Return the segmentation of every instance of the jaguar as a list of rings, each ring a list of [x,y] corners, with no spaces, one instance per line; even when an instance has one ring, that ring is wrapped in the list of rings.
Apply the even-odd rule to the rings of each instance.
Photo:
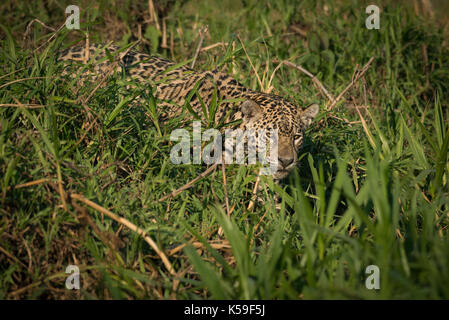
[[[128,51],[112,45],[103,46],[98,44],[92,44],[87,47],[79,45],[70,47],[59,54],[58,61],[79,61],[77,63],[89,63],[94,67],[85,70],[84,76],[90,75],[94,79],[105,73],[114,61],[118,62],[114,68],[115,72],[123,72],[138,82],[144,84],[150,84],[154,90],[153,94],[158,100],[161,121],[180,113],[187,99],[193,111],[198,114],[202,114],[203,106],[209,106],[215,98],[221,101],[215,113],[215,121],[220,121],[227,117],[236,122],[240,129],[257,131],[262,129],[266,131],[277,130],[278,136],[278,167],[276,172],[273,176],[276,181],[285,178],[298,163],[298,153],[302,145],[305,130],[309,127],[319,111],[319,105],[315,103],[305,108],[301,108],[288,100],[277,95],[252,90],[244,86],[226,73],[217,69],[210,71],[197,71],[183,64],[179,64],[164,58],[130,50]]]

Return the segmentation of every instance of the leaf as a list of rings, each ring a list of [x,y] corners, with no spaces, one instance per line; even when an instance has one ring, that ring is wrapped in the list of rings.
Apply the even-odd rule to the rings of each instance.
[[[27,109],[23,108],[22,107],[22,111],[26,116],[32,123],[34,126],[39,132],[45,144],[51,153],[57,158],[57,155],[55,151],[54,147],[49,138],[46,132],[39,122],[34,116],[34,115],[30,113]]]
[[[0,26],[3,30],[7,36],[9,52],[9,56],[16,64],[17,59],[16,50],[16,44],[12,35],[9,28],[5,26],[2,24],[0,24]]]
[[[133,98],[132,96],[128,96],[124,98],[117,104],[117,105],[109,115],[106,121],[105,120],[105,125],[107,126],[114,120],[121,110],[125,104],[132,100]]]
[[[308,44],[308,49],[309,47],[310,52],[315,53],[319,53],[320,51],[320,39],[317,34],[312,32],[313,33],[310,33]]]
[[[435,194],[442,186],[442,180],[444,171],[447,165],[447,157],[449,150],[449,127],[447,131],[446,131],[444,139],[439,153],[437,158],[436,167],[436,172],[435,177],[433,181],[432,188],[432,192],[435,196]]]
[[[192,263],[195,269],[199,274],[202,282],[204,283],[204,287],[210,290],[211,294],[214,299],[232,299],[232,290],[226,282],[224,282],[217,272],[207,263],[200,257],[192,245],[187,245],[184,250],[189,259]]]
[[[442,147],[444,138],[445,132],[445,126],[443,113],[441,103],[440,103],[438,95],[435,98],[435,110],[434,123],[438,145],[438,146]]]
[[[320,62],[320,58],[319,54],[315,53],[312,53],[309,57],[307,61],[307,66],[310,72],[315,73],[317,73],[319,68]]]
[[[438,149],[429,132],[424,126],[421,122],[421,120],[419,117],[410,105],[409,103],[400,90],[396,87],[396,91],[400,96],[404,104],[412,115],[418,125],[419,126],[427,141],[435,152],[436,154],[438,151]],[[407,127],[408,126],[404,123],[406,129]]]
[[[146,29],[144,35],[144,37],[150,41],[151,43],[151,48],[153,52],[157,52],[159,45],[159,38],[161,34],[161,33],[155,26],[151,25],[149,25]]]
[[[411,132],[409,128],[406,124],[404,119],[402,115],[401,116],[401,120],[402,120],[405,131],[405,135],[409,143],[409,145],[416,161],[420,168],[425,169],[429,168],[429,164],[422,148],[421,143],[419,143]]]

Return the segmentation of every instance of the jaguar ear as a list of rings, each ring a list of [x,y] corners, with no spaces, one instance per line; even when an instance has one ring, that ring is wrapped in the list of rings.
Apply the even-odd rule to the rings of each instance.
[[[319,107],[318,104],[312,104],[309,106],[304,110],[300,113],[301,120],[305,125],[307,128],[311,124],[314,118],[315,118],[319,111]]]
[[[251,119],[261,114],[261,110],[262,111],[260,106],[252,100],[245,100],[240,106],[240,110],[242,113],[243,117],[247,119]]]

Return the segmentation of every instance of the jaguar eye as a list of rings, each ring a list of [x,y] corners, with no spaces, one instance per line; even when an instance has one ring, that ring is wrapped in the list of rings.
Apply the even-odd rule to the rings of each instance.
[[[298,134],[296,135],[294,135],[294,146],[295,148],[299,148],[302,144],[303,136]]]

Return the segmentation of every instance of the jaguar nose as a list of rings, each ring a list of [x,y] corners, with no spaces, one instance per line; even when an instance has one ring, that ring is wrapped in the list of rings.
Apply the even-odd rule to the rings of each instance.
[[[293,158],[280,158],[279,161],[281,164],[283,168],[285,168],[292,164],[294,160]]]

